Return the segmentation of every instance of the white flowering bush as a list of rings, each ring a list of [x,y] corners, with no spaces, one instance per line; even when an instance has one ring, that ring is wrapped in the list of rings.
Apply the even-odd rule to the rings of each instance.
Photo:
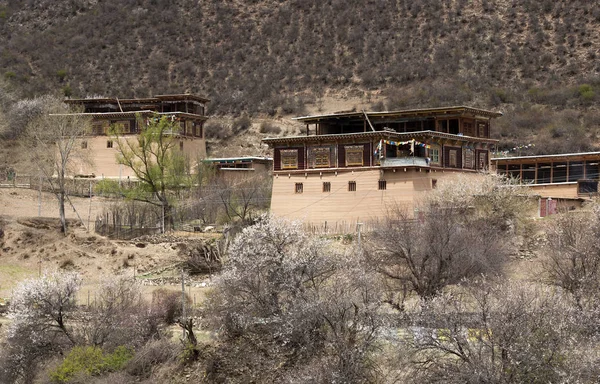
[[[37,279],[30,279],[20,283],[14,291],[9,308],[8,316],[11,320],[6,335],[6,346],[2,351],[0,362],[1,372],[0,376],[7,378],[7,382],[28,382],[34,374],[37,364],[49,355],[64,351],[76,345],[77,339],[69,322],[76,309],[76,295],[81,285],[81,277],[76,273],[55,272],[47,274]]]
[[[257,225],[247,228],[234,240],[223,273],[217,283],[206,312],[214,329],[220,331],[221,347],[214,356],[219,370],[209,372],[210,380],[216,380],[225,377],[232,380],[239,373],[238,381],[281,382],[299,380],[303,382],[314,380],[349,382],[364,379],[374,373],[369,367],[370,358],[381,323],[378,313],[379,300],[376,282],[361,263],[360,252],[339,250],[339,246],[319,237],[311,236],[303,231],[301,223],[263,216]]]

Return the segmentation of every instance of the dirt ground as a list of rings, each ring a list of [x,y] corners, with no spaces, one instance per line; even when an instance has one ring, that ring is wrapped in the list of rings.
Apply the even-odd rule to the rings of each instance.
[[[0,228],[4,228],[4,236],[0,240],[0,298],[8,298],[16,285],[21,281],[53,270],[71,270],[78,271],[84,279],[84,285],[80,291],[79,299],[82,304],[93,301],[99,293],[99,283],[108,276],[119,274],[129,275],[143,282],[145,295],[150,297],[153,290],[159,287],[176,290],[181,290],[179,269],[177,265],[183,258],[180,251],[179,240],[186,241],[186,237],[170,235],[164,242],[152,241],[116,241],[94,234],[93,223],[96,215],[101,213],[104,205],[110,202],[99,198],[70,198],[74,208],[68,208],[66,214],[71,226],[66,237],[60,232],[57,201],[53,195],[46,193],[41,193],[41,200],[37,191],[15,188],[0,188]],[[194,303],[200,303],[211,284],[211,278],[204,276],[188,278],[186,289]]]

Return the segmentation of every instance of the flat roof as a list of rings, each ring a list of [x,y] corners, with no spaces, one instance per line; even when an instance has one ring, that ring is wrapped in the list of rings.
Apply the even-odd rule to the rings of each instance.
[[[173,115],[178,116],[187,117],[199,120],[205,120],[209,119],[205,116],[184,112],[160,112],[149,110],[140,110],[138,111],[112,112],[99,112],[87,113],[83,112],[79,113],[54,114],[50,114],[50,116],[83,116],[107,118],[129,118],[134,117],[138,114],[143,115],[150,115],[171,116]]]
[[[273,159],[269,157],[247,156],[243,156],[241,157],[217,158],[211,158],[205,159],[202,161],[209,162],[218,162],[237,161],[242,161],[246,160],[255,161],[273,161]]]
[[[157,95],[152,97],[142,98],[106,98],[102,97],[98,98],[90,98],[68,99],[63,100],[67,103],[72,104],[97,103],[121,103],[125,104],[138,103],[155,103],[163,101],[180,101],[191,100],[201,102],[209,102],[210,100],[202,96],[193,94],[172,94],[170,95]]]
[[[353,133],[333,134],[302,136],[292,136],[277,138],[265,138],[262,141],[270,145],[277,144],[283,144],[291,142],[332,142],[342,140],[387,138],[408,139],[421,137],[434,138],[444,138],[458,141],[469,142],[479,142],[495,144],[500,140],[460,135],[457,135],[434,131],[422,131],[401,133],[383,130],[385,131],[373,131]]]
[[[292,119],[303,122],[324,120],[346,118],[353,118],[364,117],[366,113],[369,118],[396,117],[403,117],[418,116],[422,117],[428,115],[435,116],[448,114],[465,113],[481,116],[489,118],[494,117],[499,117],[503,115],[501,112],[497,112],[466,106],[451,106],[449,107],[443,107],[390,111],[377,112],[367,111],[358,111],[344,112],[325,114],[296,117]]]
[[[491,158],[491,161],[495,161],[497,162],[504,161],[508,162],[531,161],[535,161],[539,160],[563,158],[592,157],[598,157],[600,160],[600,152],[595,152],[568,153],[561,154],[541,155],[520,156],[510,157],[501,157]]]

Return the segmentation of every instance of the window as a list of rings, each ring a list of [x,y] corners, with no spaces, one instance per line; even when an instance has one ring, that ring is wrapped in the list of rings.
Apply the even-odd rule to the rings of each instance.
[[[354,181],[349,181],[348,184],[348,191],[352,192],[356,191],[356,182]]]
[[[387,184],[386,180],[379,180],[378,185],[378,190],[386,190],[387,188]]]
[[[184,142],[182,141],[179,142],[179,147],[180,151],[183,151],[184,149]]]
[[[130,125],[130,121],[118,121],[113,124],[113,128],[115,132],[123,134],[124,133],[131,133]]]
[[[440,157],[439,155],[440,151],[439,147],[431,147],[429,151],[430,159],[431,163],[439,164],[440,162]]]
[[[329,182],[323,182],[323,192],[330,192],[331,190],[331,183]]]
[[[300,194],[303,193],[303,183],[295,183],[295,192],[296,194]]]
[[[578,183],[578,194],[589,194],[594,193],[594,194],[598,192],[598,180],[579,180]]]
[[[487,126],[487,124],[485,123],[478,123],[478,137],[488,137]]]
[[[483,151],[478,153],[478,169],[487,169],[488,167],[488,160],[487,151]]]
[[[432,179],[432,189],[436,189],[437,187],[437,179]]]
[[[318,168],[326,168],[330,167],[330,147],[318,147],[316,148],[312,148],[311,151],[313,167]]]
[[[469,148],[466,148],[464,153],[465,159],[464,167],[466,168],[473,169],[475,165],[474,160],[474,150]]]
[[[108,140],[107,143],[107,148],[113,148],[113,140]]]
[[[296,149],[282,149],[281,151],[280,149],[281,163],[281,169],[297,169],[298,167],[298,150]]]
[[[351,146],[345,146],[346,160],[346,166],[363,166],[363,157],[364,145],[353,145]]]
[[[87,140],[86,142],[85,140],[81,142],[81,148],[83,149],[87,149],[88,145]]]
[[[449,163],[448,163],[450,167],[457,167],[457,150],[449,150]]]

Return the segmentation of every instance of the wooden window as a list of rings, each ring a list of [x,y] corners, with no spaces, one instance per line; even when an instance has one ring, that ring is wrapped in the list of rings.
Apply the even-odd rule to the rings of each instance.
[[[88,142],[84,140],[84,141],[81,142],[81,148],[83,149],[87,149],[88,147]]]
[[[346,166],[363,166],[363,157],[364,145],[354,145],[352,146],[345,146],[345,150],[346,158],[345,157]]]
[[[326,168],[330,167],[330,147],[316,147],[310,149],[312,160],[313,167],[318,168]]]
[[[97,135],[106,134],[107,134],[108,130],[108,122],[106,121],[94,121],[92,124],[92,133]]]
[[[378,185],[378,190],[386,190],[387,188],[387,184],[386,180],[379,180]]]
[[[300,194],[303,193],[303,183],[295,183],[295,192],[296,194]]]
[[[481,123],[478,123],[478,137],[488,137],[487,126],[487,124],[483,122],[479,122]]]
[[[483,170],[488,168],[488,165],[487,152],[485,151],[481,152],[479,152],[478,161],[478,169],[479,169]]]
[[[352,192],[356,191],[356,182],[354,181],[349,181],[348,184],[348,191]]]
[[[329,182],[323,182],[323,192],[330,192],[331,190],[331,183]]]
[[[463,132],[465,136],[475,136],[472,122],[463,122]]]
[[[448,161],[449,167],[457,167],[457,150],[456,150],[452,149],[454,150],[449,150],[449,159]]]
[[[194,135],[197,137],[202,137],[203,135],[202,128],[202,124],[200,123],[194,122]]]
[[[127,133],[131,133],[130,125],[130,121],[118,121],[113,124],[114,131],[122,134]]]
[[[281,163],[281,169],[297,169],[298,167],[298,150],[296,149],[292,149],[286,150],[282,149],[281,151],[280,149]]]
[[[107,143],[107,148],[113,148],[113,140],[108,140]]]
[[[598,180],[579,180],[578,183],[578,194],[593,194],[598,193]]]
[[[431,163],[438,164],[440,163],[440,158],[439,153],[440,155],[440,151],[439,147],[434,147],[432,146],[429,150],[430,159]]]
[[[464,156],[465,156],[464,164],[464,168],[472,169],[475,167],[474,156],[474,150],[469,148],[465,148]]]

